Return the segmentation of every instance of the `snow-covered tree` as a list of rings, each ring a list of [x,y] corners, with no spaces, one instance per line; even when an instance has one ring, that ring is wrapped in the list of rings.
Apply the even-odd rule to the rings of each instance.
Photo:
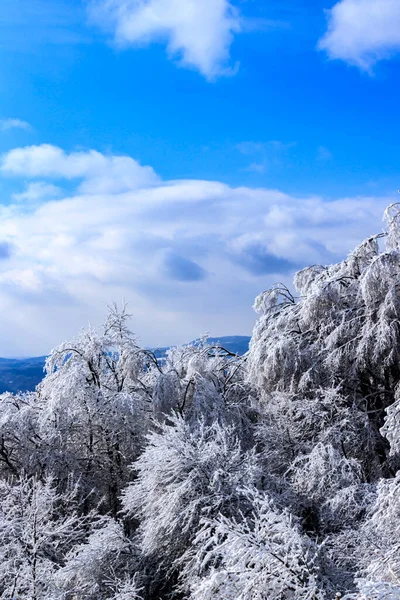
[[[299,525],[286,510],[276,505],[268,495],[252,490],[245,491],[251,507],[251,514],[243,514],[237,519],[220,515],[213,520],[206,519],[194,542],[194,549],[187,553],[192,556],[183,573],[190,600],[282,600],[322,600],[327,598],[316,545],[302,535]]]
[[[153,399],[154,417],[161,422],[170,414],[179,414],[196,429],[200,421],[210,424],[216,421],[234,425],[243,445],[251,446],[253,442],[252,436],[253,430],[251,422],[253,417],[256,394],[253,388],[246,379],[245,363],[241,357],[235,356],[220,346],[209,345],[205,336],[198,343],[170,349],[162,366],[152,370],[153,378]]]
[[[6,393],[0,396],[0,474],[6,478],[11,476],[18,477],[21,473],[30,474],[44,474],[48,453],[46,448],[48,441],[40,436],[38,421],[41,406],[35,393],[29,393],[14,395]]]
[[[141,594],[142,588],[138,586],[135,576],[128,576],[122,580],[115,579],[109,583],[113,590],[112,600],[143,600],[143,596]]]
[[[130,541],[124,534],[122,526],[112,518],[102,518],[95,529],[83,543],[75,545],[66,556],[63,566],[55,573],[55,596],[63,600],[73,600],[77,598],[83,598],[87,600],[103,600],[111,598],[118,598],[118,594],[131,594],[132,599],[139,598],[137,585],[135,579],[131,574],[137,563],[137,551]]]
[[[400,384],[400,210],[396,204],[386,213],[388,232],[368,239],[356,248],[345,261],[329,266],[313,266],[300,271],[295,278],[295,285],[300,295],[297,299],[285,286],[279,285],[258,297],[254,307],[261,314],[254,330],[247,362],[249,379],[260,391],[260,416],[256,428],[263,469],[280,480],[288,508],[302,520],[303,527],[313,536],[321,536],[334,565],[342,574],[342,582],[352,594],[358,577],[359,593],[365,596],[367,587],[392,594],[398,580],[384,571],[384,565],[396,574],[393,558],[397,554],[396,529],[389,515],[398,511],[394,497],[390,494],[384,502],[383,490],[395,485],[393,477],[400,464],[398,388]],[[377,563],[370,558],[367,571],[362,559],[370,555],[366,546],[377,555],[385,553]],[[379,517],[370,518],[372,508]],[[377,598],[378,591],[371,592],[371,598]],[[380,240],[387,237],[384,249]]]
[[[308,463],[315,466],[314,477],[318,479],[317,455],[321,453],[315,448],[330,447],[335,455],[337,464],[352,464],[351,469],[360,483],[375,481],[381,476],[393,475],[397,464],[395,454],[398,426],[398,412],[395,403],[397,386],[400,382],[400,297],[399,293],[400,271],[398,217],[398,207],[392,207],[388,220],[388,246],[382,252],[379,245],[380,235],[368,239],[355,249],[345,261],[327,267],[315,266],[305,269],[296,275],[295,284],[300,294],[297,299],[283,285],[261,295],[254,306],[261,314],[253,332],[248,359],[249,377],[261,392],[265,415],[265,454],[271,458],[274,445],[276,456],[283,450],[283,456],[297,461],[297,466],[291,470],[297,480],[310,479],[297,468]],[[335,489],[342,487],[340,468],[330,472],[331,482],[336,478]],[[270,447],[269,440],[271,435],[280,441]],[[392,457],[389,452],[389,443],[382,434],[386,435],[392,446]],[[286,459],[279,464],[282,470]]]
[[[319,386],[332,387],[342,386],[369,410],[393,401],[393,387],[400,380],[400,371],[396,370],[400,332],[395,325],[400,313],[400,304],[397,298],[397,278],[400,271],[400,265],[397,249],[380,252],[377,236],[367,240],[354,250],[345,261],[328,267],[315,266],[305,269],[296,275],[295,284],[301,296],[297,301],[283,285],[261,295],[256,301],[255,307],[262,314],[253,333],[250,350],[250,371],[252,376],[265,390],[300,391],[306,392]]]
[[[128,314],[113,307],[109,312],[103,331],[99,332],[90,328],[81,332],[74,340],[62,344],[51,353],[46,363],[47,375],[38,388],[38,397],[42,407],[39,418],[39,433],[50,446],[47,466],[60,480],[70,473],[78,476],[87,493],[94,490],[94,496],[116,515],[118,508],[118,496],[122,487],[129,478],[128,466],[139,455],[147,425],[151,396],[142,381],[144,362],[143,355],[127,326]]]
[[[340,599],[343,600],[398,600],[400,597],[400,586],[381,582],[372,582],[367,580],[359,579],[357,582],[358,592],[347,594]]]
[[[381,429],[381,433],[386,437],[390,444],[390,453],[395,456],[400,454],[400,400],[398,397],[398,389],[396,389],[396,401],[391,405],[386,408],[386,415],[383,426]]]
[[[256,457],[253,451],[243,452],[232,426],[223,426],[216,422],[211,425],[200,422],[197,429],[193,431],[190,425],[180,417],[171,417],[170,422],[162,424],[159,430],[150,434],[147,447],[134,466],[138,478],[123,491],[124,513],[140,520],[139,533],[142,551],[152,565],[152,569],[173,570],[174,564],[190,545],[198,529],[201,518],[219,514],[233,515],[246,508],[247,500],[241,489],[245,486],[257,483],[260,477]]]
[[[378,483],[376,501],[369,511],[369,517],[362,526],[360,530],[360,575],[370,584],[395,587],[400,594],[400,471],[394,479],[382,480]]]
[[[43,483],[35,478],[22,477],[15,481],[2,479],[0,483],[0,597],[24,600],[40,600],[50,597],[54,576],[64,561],[65,557],[74,545],[84,539],[87,521],[77,515],[76,505],[77,493],[76,487],[65,490],[63,494],[57,493],[54,480],[47,478]]]

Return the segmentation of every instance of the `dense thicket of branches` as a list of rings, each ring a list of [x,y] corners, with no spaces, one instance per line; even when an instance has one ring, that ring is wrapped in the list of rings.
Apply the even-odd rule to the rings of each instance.
[[[387,210],[388,233],[365,240],[342,263],[327,266],[314,265],[296,274],[297,298],[282,284],[258,296],[255,307],[260,314],[247,356],[241,358],[203,342],[171,350],[163,362],[139,346],[128,328],[128,314],[111,307],[103,331],[87,330],[52,351],[46,365],[47,374],[35,393],[0,396],[0,598],[27,600],[333,600],[338,597],[357,600],[400,600],[400,211],[396,205]]]

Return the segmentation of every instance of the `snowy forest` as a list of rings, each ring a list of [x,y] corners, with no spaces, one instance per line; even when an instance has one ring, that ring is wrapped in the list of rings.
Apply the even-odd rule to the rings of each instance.
[[[209,343],[172,348],[163,361],[139,345],[130,330],[128,310],[110,307],[103,329],[89,328],[53,350],[47,360],[45,377],[34,393],[0,395],[0,598],[12,600],[400,600],[400,207],[394,204],[386,210],[386,230],[358,245],[344,261],[329,266],[313,265],[295,274],[294,291],[281,284],[259,295],[254,306],[258,316],[247,355],[240,357]]]

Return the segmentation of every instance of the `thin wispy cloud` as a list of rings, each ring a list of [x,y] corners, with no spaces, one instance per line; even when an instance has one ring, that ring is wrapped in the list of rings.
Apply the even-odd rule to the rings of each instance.
[[[266,142],[260,142],[248,141],[237,144],[236,149],[242,154],[250,159],[252,161],[242,170],[261,174],[267,172],[271,166],[275,167],[283,162],[287,156],[288,151],[296,145],[295,141],[287,143],[277,140],[273,140]]]
[[[53,53],[56,47],[71,46],[89,42],[92,36],[85,24],[85,12],[84,3],[73,2],[73,6],[68,0],[24,0],[2,0],[0,4],[0,50],[10,51],[18,53],[35,52],[46,46],[51,46]]]
[[[241,30],[241,20],[237,9],[227,0],[167,0],[95,0],[91,5],[90,14],[93,21],[108,29],[112,28],[116,43],[121,46],[137,46],[160,42],[165,43],[169,57],[177,60],[183,66],[196,69],[207,78],[211,79],[224,74],[231,74],[235,68],[230,63],[230,47],[235,34]]]
[[[328,25],[328,30],[319,43],[319,48],[326,51],[330,59],[340,59],[367,71],[371,71],[372,67],[380,60],[389,58],[400,51],[400,2],[396,0],[341,0],[335,4],[331,10],[327,11]]]
[[[8,131],[14,129],[18,129],[26,131],[32,131],[32,126],[27,122],[23,120],[16,118],[9,118],[5,119],[0,119],[0,131]]]
[[[332,161],[333,157],[332,153],[329,149],[322,145],[318,147],[317,151],[316,158],[318,162],[328,162]]]

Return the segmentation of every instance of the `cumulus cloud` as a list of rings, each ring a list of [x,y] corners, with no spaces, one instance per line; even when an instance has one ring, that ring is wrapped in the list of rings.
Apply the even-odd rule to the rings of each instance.
[[[116,42],[122,46],[149,44],[153,42],[166,42],[169,57],[178,57],[182,65],[197,69],[205,76],[211,79],[222,74],[232,72],[228,66],[230,58],[230,47],[234,34],[240,30],[240,20],[238,12],[228,0],[146,0],[96,0],[92,3],[91,14],[95,21],[107,27],[112,25]]]
[[[158,183],[158,178],[151,167],[141,166],[138,162],[127,156],[106,156],[94,150],[66,153],[59,148],[48,144],[44,144],[37,146],[29,146],[12,150],[3,156],[1,167],[2,173],[32,177],[46,177],[73,179],[84,179],[79,189],[83,192],[93,193],[102,192],[118,192]]]
[[[232,187],[219,182],[196,180],[161,181],[150,167],[142,167],[130,157],[105,156],[94,151],[66,153],[57,147],[40,146],[13,150],[1,158],[0,166],[4,176],[14,178],[18,187],[27,179],[39,177],[41,186],[55,177],[77,187],[57,200],[52,194],[36,202],[14,202],[0,208],[2,231],[0,270],[0,310],[7,315],[0,342],[0,355],[43,353],[90,321],[95,324],[102,320],[106,304],[125,297],[134,316],[133,327],[146,345],[163,345],[187,341],[209,331],[216,335],[245,334],[251,332],[254,316],[251,307],[257,294],[277,281],[291,282],[293,271],[311,263],[329,263],[343,257],[361,239],[376,232],[385,206],[394,200],[389,198],[346,198],[328,202],[320,197],[297,198],[275,190]],[[116,172],[125,184],[119,186]]]
[[[50,183],[40,181],[38,182],[32,182],[28,184],[23,192],[15,193],[13,195],[13,199],[17,201],[27,201],[29,202],[42,200],[46,198],[57,198],[62,194],[62,190],[58,187]]]
[[[10,118],[6,119],[1,119],[0,122],[0,130],[5,131],[7,131],[13,129],[21,129],[27,131],[31,131],[32,129],[31,125],[27,122],[16,118]]]
[[[341,0],[335,4],[331,10],[327,11],[328,23],[328,29],[325,35],[319,42],[319,48],[325,50],[331,59],[341,59],[362,69],[369,71],[378,60],[389,58],[400,51],[400,4],[398,0]]]

